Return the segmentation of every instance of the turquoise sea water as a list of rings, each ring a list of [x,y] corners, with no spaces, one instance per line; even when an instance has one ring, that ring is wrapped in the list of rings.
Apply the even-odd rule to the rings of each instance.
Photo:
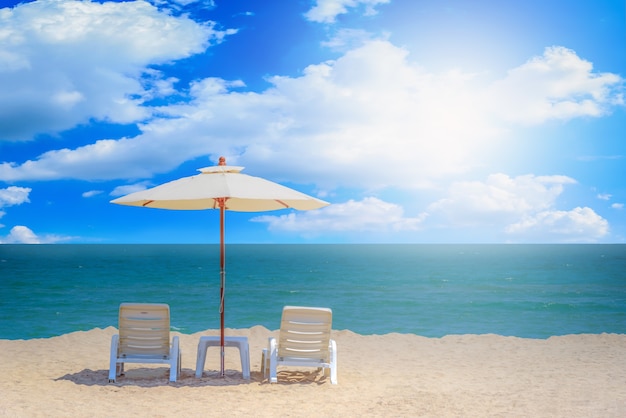
[[[436,338],[449,334],[478,334],[489,333],[537,338],[576,333],[626,333],[626,245],[227,245],[226,328],[241,328],[262,325],[270,329],[278,328],[282,305],[328,306],[334,310],[334,329],[348,329],[361,334],[410,333]],[[74,331],[117,325],[117,309],[120,302],[162,302],[170,304],[173,328],[184,333],[219,328],[219,247],[215,245],[0,245],[0,339],[26,339],[55,336]]]

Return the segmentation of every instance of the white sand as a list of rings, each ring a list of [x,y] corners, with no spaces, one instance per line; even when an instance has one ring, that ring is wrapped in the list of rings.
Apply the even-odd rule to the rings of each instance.
[[[209,348],[204,376],[200,380],[194,377],[197,341],[201,335],[217,335],[217,331],[180,336],[183,353],[182,376],[177,383],[168,383],[168,369],[160,365],[127,364],[127,373],[114,384],[108,384],[108,363],[110,340],[116,330],[111,327],[46,339],[19,341],[0,340],[0,417],[89,417],[124,416],[167,417],[224,416],[338,416],[347,417],[376,416],[409,417],[413,416],[450,417],[626,417],[626,334],[572,335],[541,340],[485,335],[448,336],[443,338],[426,338],[413,335],[391,334],[380,336],[363,336],[347,331],[334,331],[333,336],[338,345],[338,385],[333,385],[312,369],[279,369],[279,383],[271,385],[263,381],[260,371],[261,350],[273,333],[262,327],[240,330],[227,330],[227,335],[246,335],[250,341],[252,378],[249,382],[241,378],[238,351],[234,348],[226,348],[226,378],[218,378],[219,348]]]

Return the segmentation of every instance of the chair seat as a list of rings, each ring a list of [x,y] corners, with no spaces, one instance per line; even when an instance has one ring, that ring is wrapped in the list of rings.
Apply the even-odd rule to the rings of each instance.
[[[262,372],[265,378],[269,378],[270,383],[277,383],[277,366],[285,366],[314,367],[323,369],[325,375],[330,375],[331,384],[337,384],[337,351],[336,342],[329,337],[332,327],[332,311],[328,308],[285,306],[282,313],[281,326],[278,339],[270,337],[268,341],[268,348],[263,350],[261,364]]]
[[[175,382],[180,374],[181,364],[181,352],[179,346],[179,339],[176,335],[170,342],[170,314],[169,305],[163,304],[122,303],[119,308],[119,333],[112,336],[110,351],[110,359],[109,382],[116,382],[117,377],[124,373],[124,363],[163,364],[167,364],[170,368],[170,381]]]

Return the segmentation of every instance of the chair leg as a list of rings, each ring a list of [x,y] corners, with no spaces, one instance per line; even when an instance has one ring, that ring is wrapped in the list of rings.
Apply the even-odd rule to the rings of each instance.
[[[179,346],[179,339],[176,335],[172,340],[172,344],[170,352],[170,376],[169,381],[174,382],[177,380],[180,368],[180,364],[181,354]]]
[[[177,370],[177,376],[179,377],[181,376],[182,364],[182,354],[180,350],[179,351],[178,355]]]
[[[270,338],[269,343],[269,379],[270,383],[277,383],[277,364],[278,360],[277,351],[277,342],[275,338]]]
[[[267,348],[266,348],[262,350],[261,371],[262,374],[264,379],[266,379],[268,375],[268,370],[269,366],[268,361],[269,360],[268,355],[267,357],[268,352]]]
[[[108,379],[110,383],[115,382],[117,377],[119,374],[119,364],[117,363],[117,359],[119,340],[119,336],[120,335],[116,334],[112,336],[110,350],[110,364],[109,375]]]
[[[330,340],[330,378],[331,384],[337,384],[337,348],[336,343],[334,340]]]
[[[248,380],[250,379],[249,348],[248,343],[247,342],[239,344],[240,361],[242,368],[242,374],[244,379]]]
[[[195,374],[196,378],[201,378],[203,373],[204,366],[206,361],[206,356],[208,347],[208,343],[201,338],[198,344],[197,354],[196,369]]]

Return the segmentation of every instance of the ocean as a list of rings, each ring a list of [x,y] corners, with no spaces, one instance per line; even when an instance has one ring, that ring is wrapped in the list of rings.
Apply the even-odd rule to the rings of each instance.
[[[333,308],[333,329],[347,329],[362,334],[410,333],[430,337],[440,337],[451,334],[494,334],[532,338],[547,338],[554,335],[589,333],[626,333],[626,245],[475,245],[377,244],[297,245],[227,244],[226,252],[226,328],[246,328],[257,325],[277,330],[283,305],[323,306]],[[123,302],[159,302],[170,304],[172,328],[185,334],[219,327],[219,245],[8,245],[0,245],[0,339],[27,339],[51,337],[75,331],[117,326],[118,305]]]

